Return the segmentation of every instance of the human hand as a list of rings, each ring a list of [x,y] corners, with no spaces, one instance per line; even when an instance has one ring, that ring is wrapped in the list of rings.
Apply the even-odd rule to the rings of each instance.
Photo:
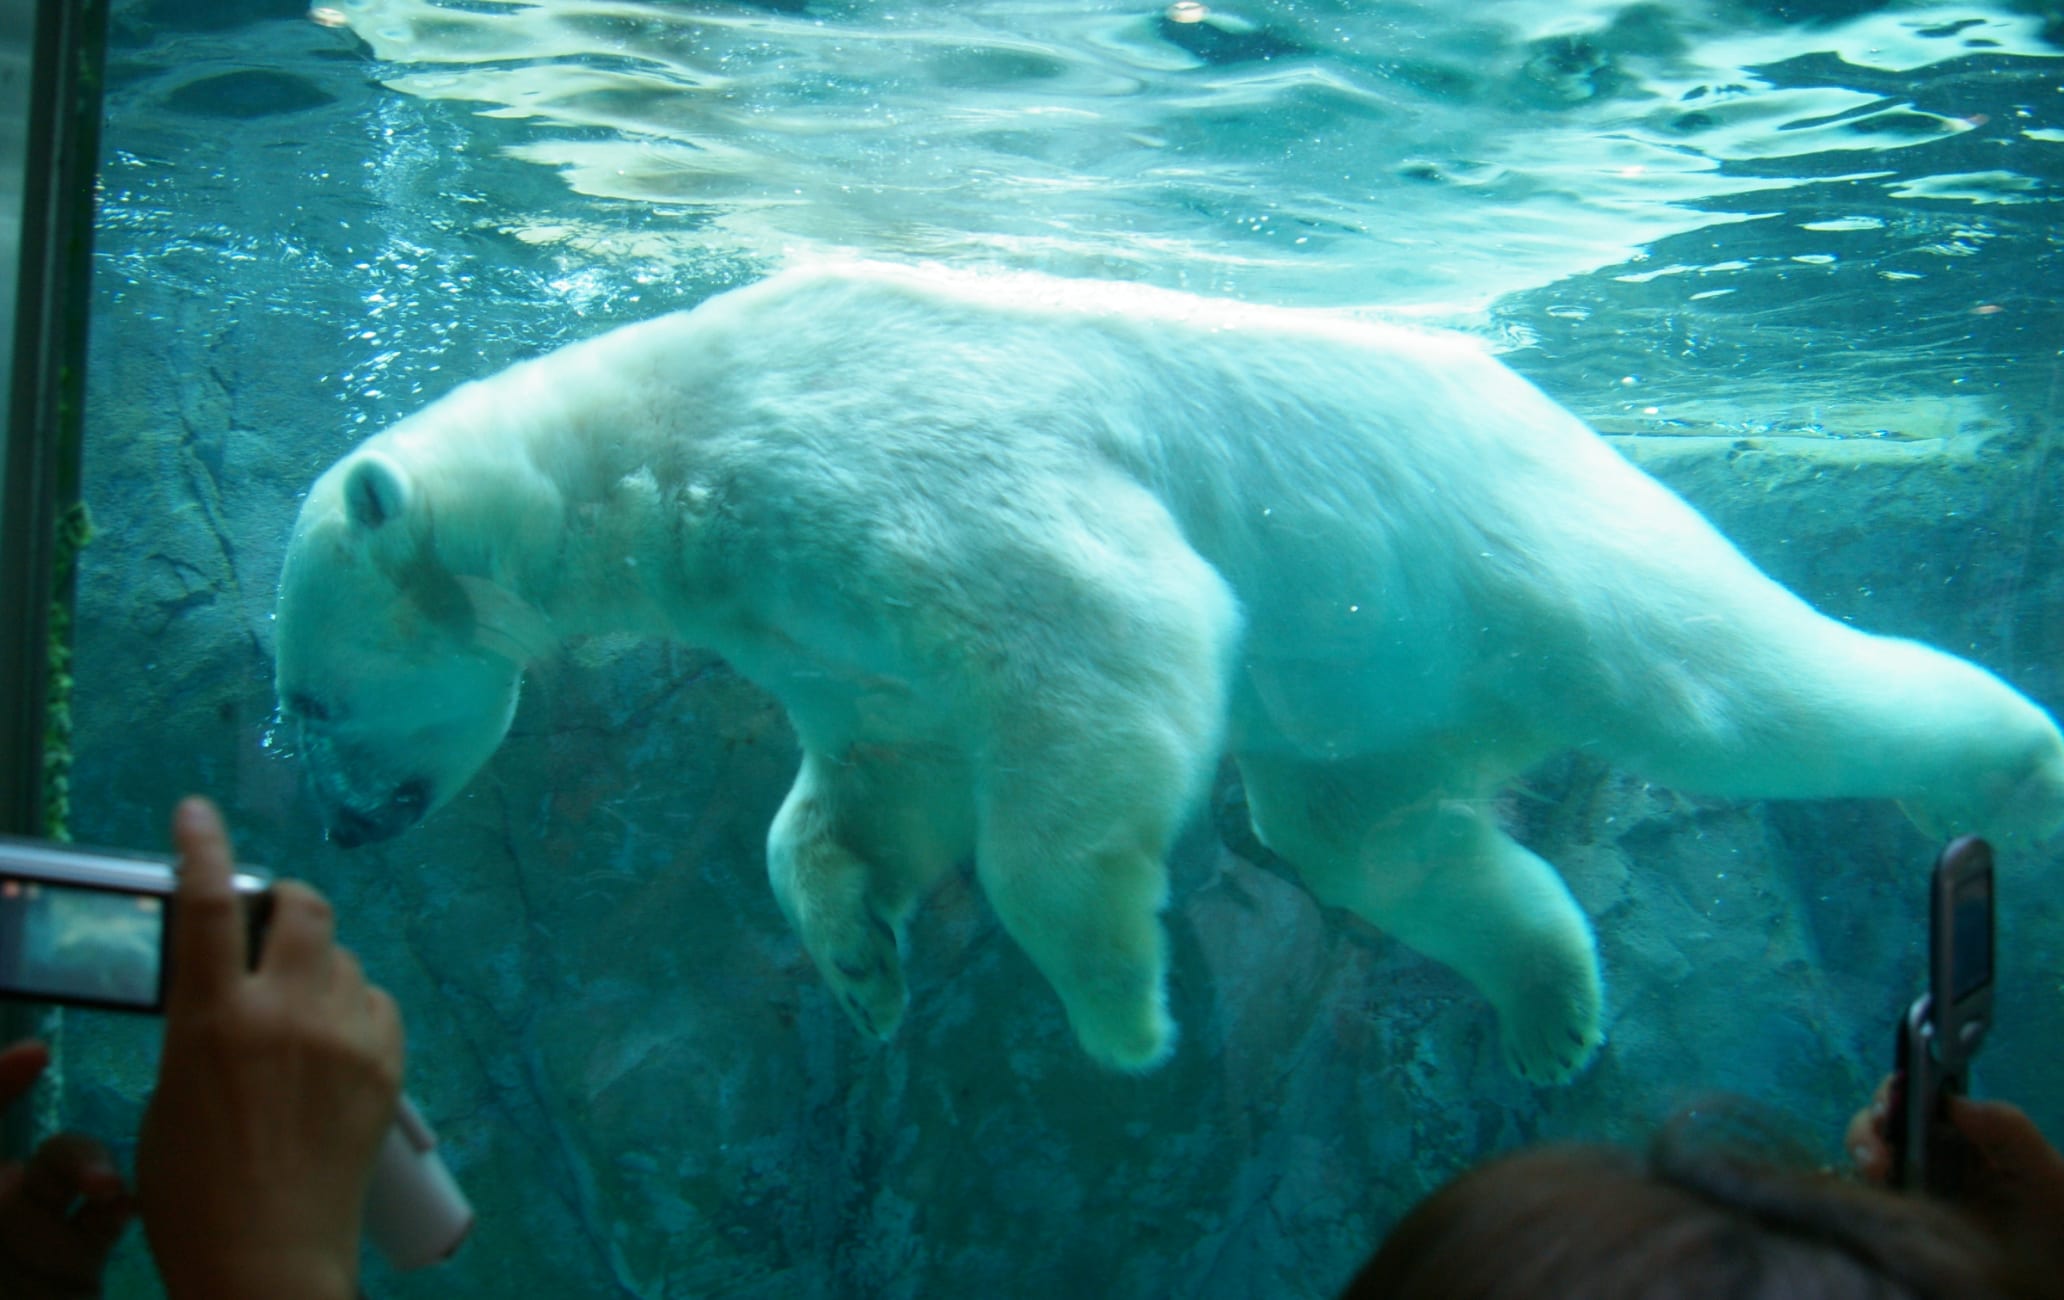
[[[1959,1164],[1958,1190],[1950,1203],[1970,1216],[2036,1276],[2064,1277],[2064,1159],[2023,1111],[2008,1103],[1950,1096],[1947,1117]],[[1870,1104],[1851,1118],[1845,1140],[1859,1175],[1871,1182],[1886,1183],[1892,1168],[1889,1134],[1892,1078],[1882,1081]]]
[[[231,887],[231,855],[219,814],[207,801],[190,797],[176,811],[172,834],[183,862],[170,928],[172,955],[159,1083],[145,1117],[138,1152],[138,1184],[145,1229],[169,1297],[214,1300],[293,1296],[300,1300],[346,1300],[355,1294],[362,1207],[374,1159],[394,1117],[402,1077],[403,1035],[397,1008],[387,994],[367,981],[355,957],[334,942],[332,910],[317,892],[291,881],[275,885],[269,931],[256,969],[249,969],[242,907]]]
[[[106,1150],[96,1141],[74,1134],[61,1134],[44,1141],[26,1162],[0,1165],[0,1295],[12,1300],[88,1300],[101,1294],[101,1277],[108,1256],[133,1214],[133,1203]],[[25,1096],[48,1063],[48,1049],[40,1042],[24,1041],[0,1050],[0,1110]]]

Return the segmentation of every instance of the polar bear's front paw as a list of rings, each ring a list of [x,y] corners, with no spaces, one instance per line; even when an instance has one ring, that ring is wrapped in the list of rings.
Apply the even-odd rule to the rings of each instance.
[[[1575,978],[1547,979],[1518,988],[1497,1005],[1506,1066],[1515,1074],[1533,1084],[1545,1086],[1567,1083],[1588,1065],[1605,1039],[1601,1023],[1602,998],[1595,966]]]
[[[907,995],[896,934],[888,922],[867,908],[861,915],[842,919],[841,923],[804,938],[827,984],[858,1029],[881,1041],[893,1037],[905,1010]]]

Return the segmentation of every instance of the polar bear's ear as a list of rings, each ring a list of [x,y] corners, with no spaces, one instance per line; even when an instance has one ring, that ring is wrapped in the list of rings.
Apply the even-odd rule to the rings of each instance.
[[[348,472],[344,485],[344,496],[348,515],[354,525],[367,530],[375,530],[405,513],[409,506],[411,491],[406,472],[388,457],[375,453],[361,455]]]

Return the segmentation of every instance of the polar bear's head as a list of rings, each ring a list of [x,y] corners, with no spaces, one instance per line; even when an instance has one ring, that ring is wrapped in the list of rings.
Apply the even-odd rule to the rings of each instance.
[[[276,683],[283,721],[303,762],[332,839],[346,847],[395,836],[450,799],[487,760],[506,732],[515,707],[525,655],[506,641],[483,633],[483,602],[496,590],[489,578],[463,573],[451,558],[469,549],[454,540],[466,521],[437,518],[436,501],[411,475],[403,457],[372,446],[354,453],[327,472],[310,491],[288,546],[276,619]]]

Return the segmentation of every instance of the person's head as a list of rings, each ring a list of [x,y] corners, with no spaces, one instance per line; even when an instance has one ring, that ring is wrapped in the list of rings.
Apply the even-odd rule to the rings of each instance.
[[[1423,1202],[1402,1220],[1343,1294],[1344,1300],[2014,1300],[2032,1293],[2007,1278],[2004,1265],[1987,1240],[1944,1208],[1821,1172],[1798,1170],[1734,1152],[1698,1146],[1667,1131],[1647,1156],[1604,1146],[1550,1146],[1509,1156],[1466,1173]]]

